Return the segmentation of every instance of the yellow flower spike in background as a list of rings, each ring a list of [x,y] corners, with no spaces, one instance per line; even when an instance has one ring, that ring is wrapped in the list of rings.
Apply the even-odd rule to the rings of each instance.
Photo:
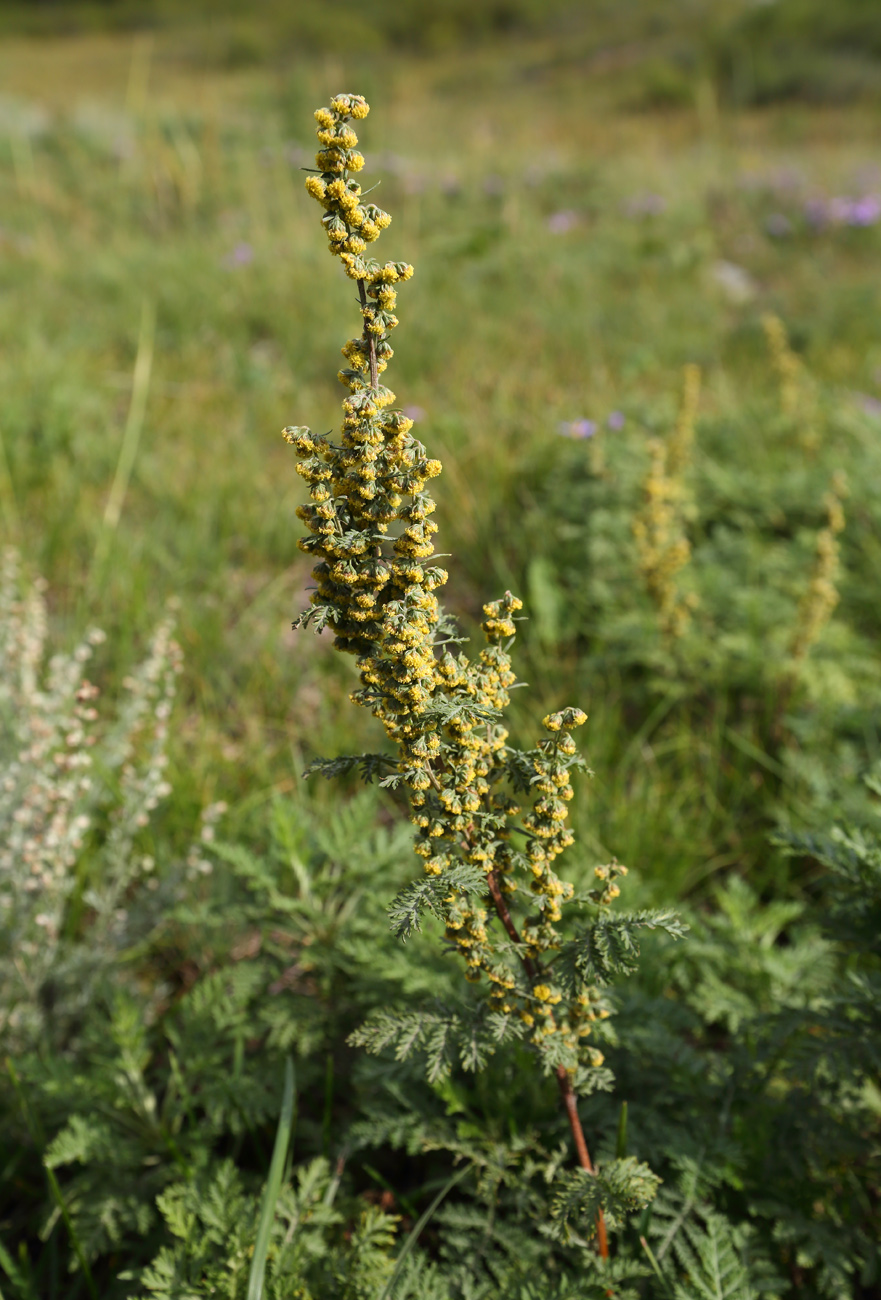
[[[683,395],[677,422],[669,439],[653,438],[648,443],[650,466],[644,484],[644,505],[633,521],[633,533],[636,544],[639,570],[646,591],[656,608],[660,630],[665,638],[678,638],[684,633],[696,602],[693,593],[681,591],[680,574],[690,560],[691,550],[686,533],[687,499],[684,476],[690,464],[700,389],[700,370],[695,364],[684,367]]]
[[[769,349],[773,366],[777,373],[780,391],[781,410],[785,416],[795,416],[798,405],[799,383],[801,367],[798,358],[791,349],[784,324],[777,315],[767,313],[762,318],[762,323]]]
[[[544,1071],[555,1076],[582,1170],[594,1173],[578,1114],[576,1097],[604,1058],[583,1040],[602,1018],[595,982],[609,976],[592,966],[590,932],[573,940],[561,930],[566,907],[576,900],[574,885],[559,878],[550,865],[575,841],[568,824],[572,772],[585,768],[571,733],[587,721],[583,710],[567,707],[544,718],[547,735],[529,752],[512,749],[501,720],[516,680],[509,653],[522,601],[510,593],[483,606],[486,646],[472,659],[457,650],[461,639],[434,594],[447,582],[447,572],[435,564],[435,504],[425,487],[442,469],[411,434],[413,424],[378,379],[393,354],[387,338],[395,326],[396,286],[411,279],[413,268],[405,262],[380,262],[365,253],[392,221],[386,212],[362,201],[361,187],[349,175],[364,165],[349,119],[364,119],[370,110],[361,96],[338,95],[315,113],[320,150],[305,189],[320,205],[329,248],[358,287],[363,332],[341,348],[349,366],[338,374],[349,395],[345,396],[340,444],[300,426],[283,430],[299,459],[298,471],[310,487],[310,502],[297,510],[308,531],[298,544],[315,561],[312,607],[294,623],[332,629],[335,647],[356,657],[361,686],[350,697],[378,717],[393,748],[385,754],[316,762],[309,770],[331,776],[360,764],[365,775],[406,793],[412,812],[415,854],[423,861],[423,877],[399,895],[390,910],[397,932],[405,939],[427,908],[441,920],[447,944],[462,957],[468,983],[484,984],[494,1021],[491,1043],[525,1035],[538,1053]],[[624,871],[615,864],[602,869],[601,886],[576,899],[599,926],[611,923],[604,913],[619,890],[613,879]],[[684,446],[693,420],[697,388],[692,377],[679,431]],[[375,1028],[368,1022],[351,1040],[378,1051]],[[609,1253],[602,1210],[595,1221],[601,1255]],[[673,918],[642,914],[639,924],[661,924],[676,933]],[[522,900],[519,929],[507,900]]]
[[[838,603],[839,551],[838,537],[845,527],[843,501],[847,494],[847,483],[843,473],[838,472],[834,475],[824,502],[828,522],[817,534],[813,571],[799,608],[797,620],[790,643],[790,657],[795,664],[803,660],[820,636]]]
[[[784,324],[778,316],[768,312],[761,318],[773,366],[778,378],[781,415],[794,433],[800,448],[808,455],[814,455],[818,448],[820,437],[818,429],[818,403],[815,383],[801,359],[793,350]]]

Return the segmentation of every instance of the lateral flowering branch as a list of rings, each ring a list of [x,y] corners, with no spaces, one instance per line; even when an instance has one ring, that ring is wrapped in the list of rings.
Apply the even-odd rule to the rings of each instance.
[[[312,498],[297,510],[309,533],[298,543],[314,560],[312,606],[294,624],[331,628],[336,648],[356,656],[361,685],[350,698],[373,711],[395,748],[382,783],[406,789],[426,881],[404,892],[392,908],[404,938],[426,907],[442,918],[448,944],[464,958],[466,979],[488,985],[489,1006],[532,1042],[548,1073],[555,1073],[583,1170],[593,1171],[577,1112],[575,1085],[586,1091],[603,1063],[602,1051],[588,1041],[611,1012],[599,978],[592,981],[587,967],[576,980],[555,980],[554,963],[564,944],[559,924],[575,890],[554,871],[555,860],[574,840],[567,823],[573,771],[585,768],[571,733],[587,720],[580,708],[566,708],[544,718],[545,734],[529,752],[511,749],[502,719],[515,679],[510,654],[521,601],[510,593],[484,606],[486,645],[474,659],[451,649],[450,625],[436,594],[449,577],[434,553],[435,503],[426,486],[442,469],[412,434],[413,423],[395,404],[395,394],[379,381],[393,354],[388,338],[396,325],[396,287],[414,274],[408,263],[377,260],[366,253],[392,219],[376,205],[365,203],[355,176],[364,165],[350,121],[366,118],[369,106],[360,95],[338,95],[315,113],[320,150],[305,189],[321,204],[329,249],[358,287],[363,332],[341,348],[348,365],[338,373],[346,388],[340,444],[300,426],[284,429]],[[599,917],[617,896],[625,867],[613,864],[596,868],[596,887],[576,900]],[[601,1252],[607,1254],[602,1211],[596,1220]],[[312,770],[339,770],[325,762]],[[369,1029],[359,1039],[371,1046]]]

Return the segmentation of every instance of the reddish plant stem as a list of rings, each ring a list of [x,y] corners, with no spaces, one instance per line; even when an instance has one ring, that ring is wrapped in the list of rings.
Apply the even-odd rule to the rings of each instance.
[[[561,1064],[556,1070],[557,1081],[561,1097],[571,1129],[580,1166],[592,1175],[596,1172],[591,1160],[577,1109],[577,1101],[568,1072]],[[522,948],[522,943],[500,888],[495,871],[491,871],[487,876],[490,893],[497,913],[507,933],[515,945]],[[609,1253],[604,1213],[600,1209],[597,1215],[598,1251],[602,1259],[608,1259]],[[532,959],[521,951],[519,956],[528,977],[533,981],[539,973]]]
[[[363,335],[368,344],[371,388],[378,389],[379,381],[375,336],[367,329],[367,323],[365,318]],[[368,304],[364,280],[360,279],[357,281],[360,301],[362,308],[366,308]]]
[[[577,1102],[568,1073],[561,1064],[556,1071],[559,1089],[568,1117],[581,1167],[591,1174],[595,1173],[590,1157],[577,1109]],[[604,1212],[600,1209],[597,1216],[598,1253],[603,1260],[608,1259],[609,1251]]]
[[[501,891],[495,871],[490,871],[487,878],[490,891],[497,912],[507,933],[511,939],[518,947],[522,947],[522,941],[517,931],[504,898]],[[526,972],[531,980],[537,978],[538,972],[532,960],[527,954],[518,954]]]

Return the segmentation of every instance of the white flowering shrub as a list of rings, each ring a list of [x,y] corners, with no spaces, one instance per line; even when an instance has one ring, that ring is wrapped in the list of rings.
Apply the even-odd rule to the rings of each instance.
[[[47,614],[42,581],[24,582],[17,553],[6,552],[0,577],[0,1044],[8,1050],[50,1033],[53,1038],[88,999],[98,973],[141,934],[156,908],[131,905],[160,890],[153,859],[138,844],[153,811],[171,790],[165,776],[170,717],[181,660],[170,614],[157,628],[144,661],[124,680],[125,696],[113,711],[101,711],[98,687],[88,678],[89,663],[104,634],[93,629],[72,652],[48,655]],[[197,870],[203,858],[195,848],[189,855],[190,870]]]

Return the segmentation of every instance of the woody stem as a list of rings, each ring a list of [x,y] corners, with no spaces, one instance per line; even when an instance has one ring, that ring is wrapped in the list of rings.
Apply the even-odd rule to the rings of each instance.
[[[571,1129],[580,1166],[591,1174],[595,1173],[577,1109],[577,1101],[568,1072],[561,1064],[555,1071],[561,1097]],[[487,876],[490,893],[497,913],[508,935],[518,948],[522,948],[522,942],[501,891],[496,873],[492,870]],[[600,1209],[597,1216],[598,1250],[601,1257],[606,1260],[609,1254],[604,1212]],[[534,961],[522,951],[519,955],[525,971],[531,982],[538,974]]]

